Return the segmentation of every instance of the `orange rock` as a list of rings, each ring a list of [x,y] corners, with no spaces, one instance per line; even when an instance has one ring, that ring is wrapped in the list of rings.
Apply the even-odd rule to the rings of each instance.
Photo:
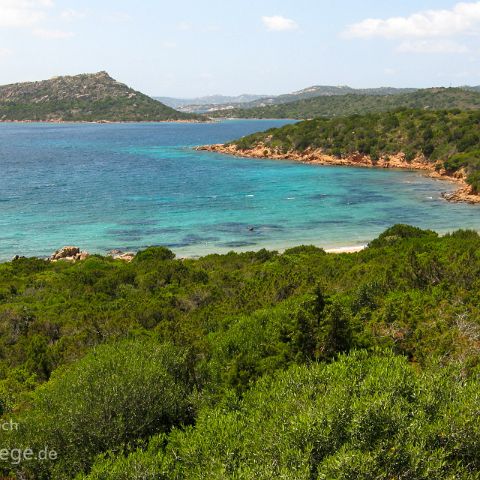
[[[459,189],[452,193],[446,193],[442,195],[447,201],[457,202],[480,203],[480,195],[475,193],[466,181],[466,172],[460,170],[451,175],[438,165],[428,161],[421,155],[410,161],[405,160],[405,154],[401,152],[397,154],[382,157],[374,161],[370,156],[358,153],[343,157],[338,157],[326,154],[320,149],[307,149],[303,151],[289,151],[285,153],[267,146],[261,143],[250,149],[243,150],[232,144],[217,144],[197,147],[197,150],[209,151],[242,157],[279,159],[292,160],[307,163],[322,165],[333,165],[375,168],[393,168],[425,171],[429,177],[451,181],[460,184]]]

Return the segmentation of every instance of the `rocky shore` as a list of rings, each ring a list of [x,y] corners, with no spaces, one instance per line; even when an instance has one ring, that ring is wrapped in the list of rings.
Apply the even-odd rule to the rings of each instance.
[[[261,144],[251,149],[243,150],[232,144],[215,144],[197,147],[198,151],[208,151],[243,157],[300,161],[298,162],[321,165],[349,166],[373,168],[394,168],[424,171],[428,177],[455,182],[460,187],[452,193],[444,193],[443,197],[448,201],[455,202],[480,203],[480,195],[473,192],[471,186],[467,184],[465,172],[461,171],[451,175],[442,168],[438,169],[435,164],[426,161],[421,156],[410,161],[406,160],[403,153],[381,158],[375,161],[368,155],[357,154],[344,157],[337,157],[325,154],[321,149],[308,149],[304,151],[291,151],[284,153]]]
[[[53,253],[48,259],[51,262],[65,261],[68,262],[74,262],[86,260],[91,255],[85,251],[81,251],[80,247],[74,246],[64,246]],[[124,252],[120,250],[116,249],[107,253],[107,257],[111,257],[115,260],[120,260],[130,262],[134,259],[136,253],[132,252]],[[20,258],[18,255],[11,260],[16,260]]]

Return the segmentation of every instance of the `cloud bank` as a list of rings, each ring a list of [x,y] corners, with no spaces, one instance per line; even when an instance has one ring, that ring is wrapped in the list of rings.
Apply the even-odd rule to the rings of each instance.
[[[43,25],[52,17],[49,14],[54,6],[53,0],[0,0],[0,28],[17,29],[29,29],[34,36],[45,39],[64,39],[72,37],[74,34],[68,31],[64,31],[60,29],[53,29],[43,28]],[[69,21],[80,18],[83,14],[73,10],[65,10],[60,14],[60,18],[65,21]]]
[[[38,23],[46,17],[46,9],[53,6],[52,0],[0,0],[0,27],[18,28],[29,27]]]
[[[459,3],[449,10],[424,10],[406,17],[393,17],[385,19],[370,18],[348,26],[344,33],[344,37],[355,38],[367,38],[378,37],[390,39],[395,38],[418,38],[449,37],[461,34],[477,33],[480,26],[480,1],[471,3]]]
[[[343,38],[358,38],[362,39],[381,38],[393,40],[397,39],[402,42],[396,46],[395,51],[401,53],[432,54],[463,54],[471,51],[464,45],[454,40],[454,38],[477,35],[480,31],[480,1],[458,3],[450,9],[426,10],[418,12],[408,16],[391,17],[386,19],[370,18],[348,26],[342,33]]]

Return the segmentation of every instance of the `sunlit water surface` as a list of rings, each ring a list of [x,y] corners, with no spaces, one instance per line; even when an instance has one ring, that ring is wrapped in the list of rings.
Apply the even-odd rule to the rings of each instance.
[[[250,133],[287,123],[283,121],[246,120],[204,124],[0,124],[0,260],[6,260],[14,255],[43,256],[64,245],[73,244],[91,252],[104,253],[110,249],[138,250],[151,245],[166,245],[180,256],[195,256],[215,252],[254,250],[261,248],[280,249],[301,244],[313,244],[327,248],[363,245],[394,223],[406,223],[432,229],[442,233],[460,228],[480,229],[480,206],[447,203],[441,197],[441,192],[455,189],[451,183],[429,179],[416,172],[306,165],[293,162],[238,158],[193,150],[194,145],[224,142]]]

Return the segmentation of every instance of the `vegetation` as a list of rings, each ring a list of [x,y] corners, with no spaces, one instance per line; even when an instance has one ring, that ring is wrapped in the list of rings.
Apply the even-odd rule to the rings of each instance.
[[[243,109],[288,103],[315,97],[326,96],[355,94],[360,95],[376,95],[380,96],[414,92],[417,89],[407,88],[395,88],[387,87],[360,89],[356,89],[346,86],[314,86],[292,93],[275,96],[255,95],[241,95],[236,97],[214,96],[205,97],[190,99],[176,99],[165,97],[159,97],[158,100],[174,108],[178,108],[181,111],[188,112],[207,113],[214,112],[214,115],[218,115],[218,110],[228,110],[232,108]]]
[[[238,108],[209,113],[210,116],[218,117],[249,118],[280,118],[305,119],[319,117],[326,117],[330,118],[347,116],[357,114],[364,114],[390,111],[402,108],[432,110],[451,109],[474,110],[480,109],[480,92],[473,90],[467,90],[460,88],[436,88],[434,89],[425,89],[407,93],[383,95],[365,95],[357,94],[318,96],[291,101],[285,103],[248,108]]]
[[[11,439],[11,448],[28,447],[40,452],[45,444],[59,456],[53,465],[32,461],[30,467],[40,477],[49,473],[54,477],[70,478],[87,467],[99,452],[130,444],[134,445],[156,433],[168,431],[172,426],[191,421],[192,413],[188,396],[191,389],[185,355],[173,346],[157,344],[150,341],[124,341],[94,349],[84,358],[65,369],[58,369],[46,384],[33,393],[30,400],[31,406],[22,419],[22,430],[14,431]]]
[[[399,88],[385,87],[358,89],[347,86],[323,86],[312,86],[292,93],[258,99],[252,102],[242,105],[242,108],[249,108],[267,105],[282,104],[317,97],[324,96],[363,95],[385,96],[402,94],[415,92],[418,89],[410,88]]]
[[[325,153],[340,157],[358,153],[371,156],[374,161],[383,156],[404,153],[408,161],[420,156],[452,173],[464,168],[467,174],[467,180],[476,191],[480,191],[480,111],[463,112],[458,110],[429,112],[420,110],[403,110],[392,112],[352,116],[335,119],[314,119],[251,135],[234,142],[240,149],[248,149],[260,144],[285,152],[292,150],[301,151],[311,148],[321,148]]]
[[[0,428],[0,474],[30,479],[269,479],[274,478],[301,479],[480,478],[478,413],[480,378],[480,236],[472,231],[460,231],[441,237],[430,231],[398,224],[385,232],[358,254],[328,254],[313,246],[296,247],[280,254],[263,250],[255,253],[212,255],[196,260],[177,260],[166,248],[150,248],[138,254],[132,263],[96,256],[75,264],[22,258],[0,265],[0,406],[3,425],[18,424],[18,428]],[[57,453],[56,458],[20,458],[19,452],[45,450]]]
[[[199,120],[203,117],[179,112],[157,101],[114,80],[105,71],[90,75],[85,74],[71,77],[57,77],[46,81],[8,85],[0,87],[0,121],[153,121],[176,120]]]
[[[476,413],[480,380],[477,376],[465,383],[458,369],[441,370],[430,368],[419,374],[402,358],[387,354],[355,353],[348,357],[342,355],[336,363],[292,367],[286,371],[262,379],[241,399],[202,411],[195,426],[182,431],[176,429],[167,437],[155,436],[145,451],[139,450],[127,456],[99,458],[86,479],[95,480],[144,478],[179,479],[207,479],[234,478],[254,480],[282,478],[295,480],[408,478],[413,479],[479,479],[478,444],[480,437]]]

